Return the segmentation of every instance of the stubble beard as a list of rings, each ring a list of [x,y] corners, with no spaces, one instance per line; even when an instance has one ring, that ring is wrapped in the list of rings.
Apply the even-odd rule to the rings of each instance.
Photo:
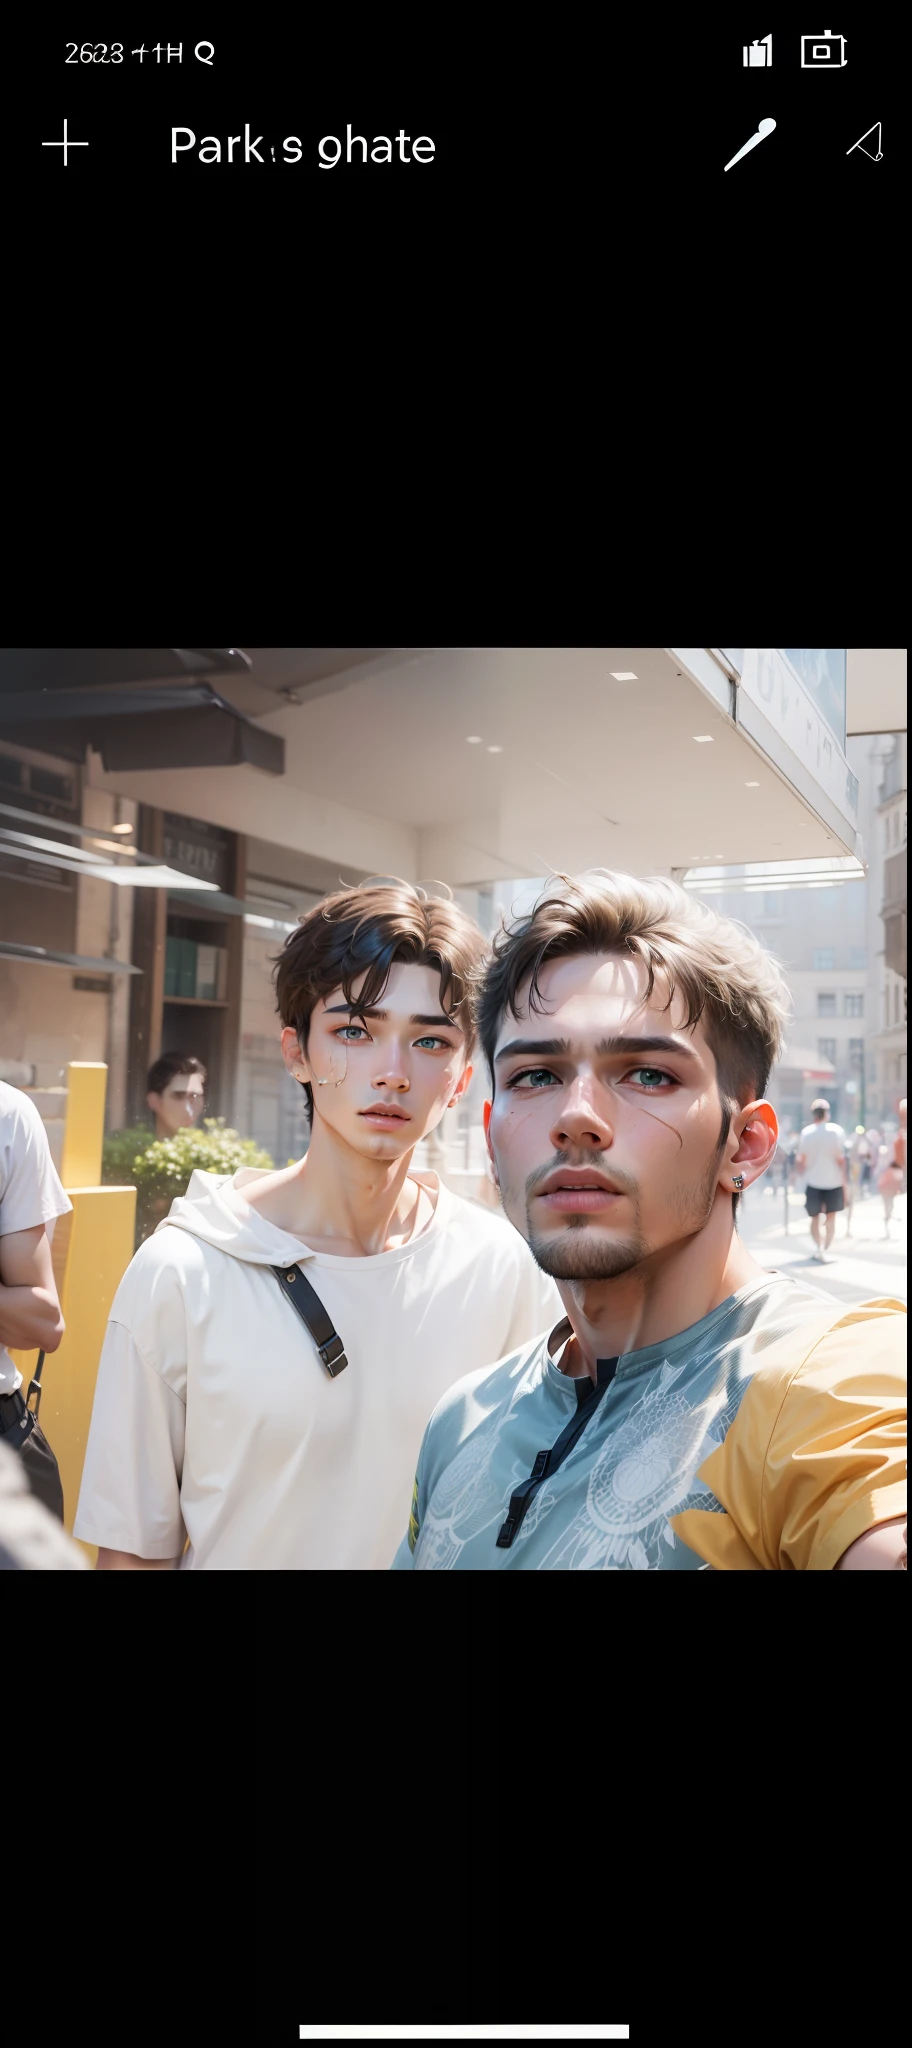
[[[528,1239],[531,1252],[541,1270],[557,1280],[611,1279],[639,1265],[648,1256],[649,1246],[638,1231],[623,1241],[610,1241],[594,1235],[589,1216],[570,1219],[568,1226],[553,1237],[542,1236],[529,1228]]]
[[[633,1232],[622,1241],[595,1235],[589,1214],[571,1217],[566,1228],[548,1237],[534,1230],[527,1206],[527,1242],[540,1269],[558,1281],[609,1280],[637,1268],[656,1251],[667,1249],[702,1230],[708,1221],[714,1204],[719,1156],[718,1152],[696,1183],[676,1191],[673,1205],[682,1225],[679,1233],[659,1246],[649,1245],[642,1228],[637,1190],[629,1191],[634,1210]]]

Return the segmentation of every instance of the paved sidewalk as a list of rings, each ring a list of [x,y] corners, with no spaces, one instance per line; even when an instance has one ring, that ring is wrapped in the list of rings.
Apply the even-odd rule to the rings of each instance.
[[[889,1239],[885,1238],[883,1202],[876,1193],[863,1202],[856,1198],[851,1215],[851,1234],[847,1234],[847,1215],[838,1215],[828,1263],[822,1265],[813,1261],[810,1227],[802,1192],[791,1190],[788,1202],[788,1232],[785,1228],[785,1199],[782,1188],[766,1189],[762,1180],[739,1207],[739,1234],[759,1263],[802,1279],[848,1303],[887,1295],[907,1300],[906,1229],[907,1195],[895,1199]]]

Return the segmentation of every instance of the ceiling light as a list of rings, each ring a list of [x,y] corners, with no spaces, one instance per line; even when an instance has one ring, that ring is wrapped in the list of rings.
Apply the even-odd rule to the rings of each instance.
[[[482,743],[482,736],[476,735],[467,736],[467,742],[465,743],[474,745]]]
[[[164,865],[157,865],[135,869],[122,868],[112,863],[79,869],[78,872],[106,882],[129,887],[149,887],[168,890],[171,894],[179,890],[192,890],[218,893],[218,885]]]
[[[504,749],[498,745],[491,745],[487,747],[487,751],[492,754],[500,754]]]
[[[130,823],[118,823],[109,828],[115,834],[128,834],[133,832],[133,825]]]
[[[625,682],[638,679],[637,675],[633,672],[617,672],[611,671],[610,673],[614,679],[620,682]]]
[[[712,743],[714,737],[710,735],[695,735],[694,738],[697,743]]]
[[[759,781],[748,781],[745,783],[745,787],[752,788],[756,788],[760,786]]]

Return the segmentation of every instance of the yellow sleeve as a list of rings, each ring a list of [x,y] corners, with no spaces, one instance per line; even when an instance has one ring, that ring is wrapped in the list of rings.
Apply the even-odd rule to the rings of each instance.
[[[795,1365],[793,1335],[791,1365],[771,1359],[751,1381],[723,1443],[699,1471],[725,1511],[723,1515],[689,1511],[673,1518],[674,1530],[716,1569],[831,1570],[859,1535],[906,1512],[905,1309],[893,1300],[864,1303],[849,1311],[807,1347],[807,1333],[802,1333],[803,1358]]]

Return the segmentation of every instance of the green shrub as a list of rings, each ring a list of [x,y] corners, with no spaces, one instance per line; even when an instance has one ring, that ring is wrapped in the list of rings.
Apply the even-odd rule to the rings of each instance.
[[[154,1133],[150,1127],[143,1125],[109,1133],[104,1139],[103,1147],[101,1179],[103,1184],[124,1186],[134,1184],[133,1164],[137,1154],[147,1149],[154,1142]]]
[[[172,1201],[185,1192],[194,1169],[201,1169],[217,1175],[231,1175],[242,1167],[273,1168],[272,1157],[251,1139],[243,1139],[220,1118],[209,1118],[199,1127],[190,1127],[171,1138],[157,1141],[145,1127],[111,1134],[104,1144],[102,1180],[137,1187],[137,1245],[145,1239],[168,1212]]]

